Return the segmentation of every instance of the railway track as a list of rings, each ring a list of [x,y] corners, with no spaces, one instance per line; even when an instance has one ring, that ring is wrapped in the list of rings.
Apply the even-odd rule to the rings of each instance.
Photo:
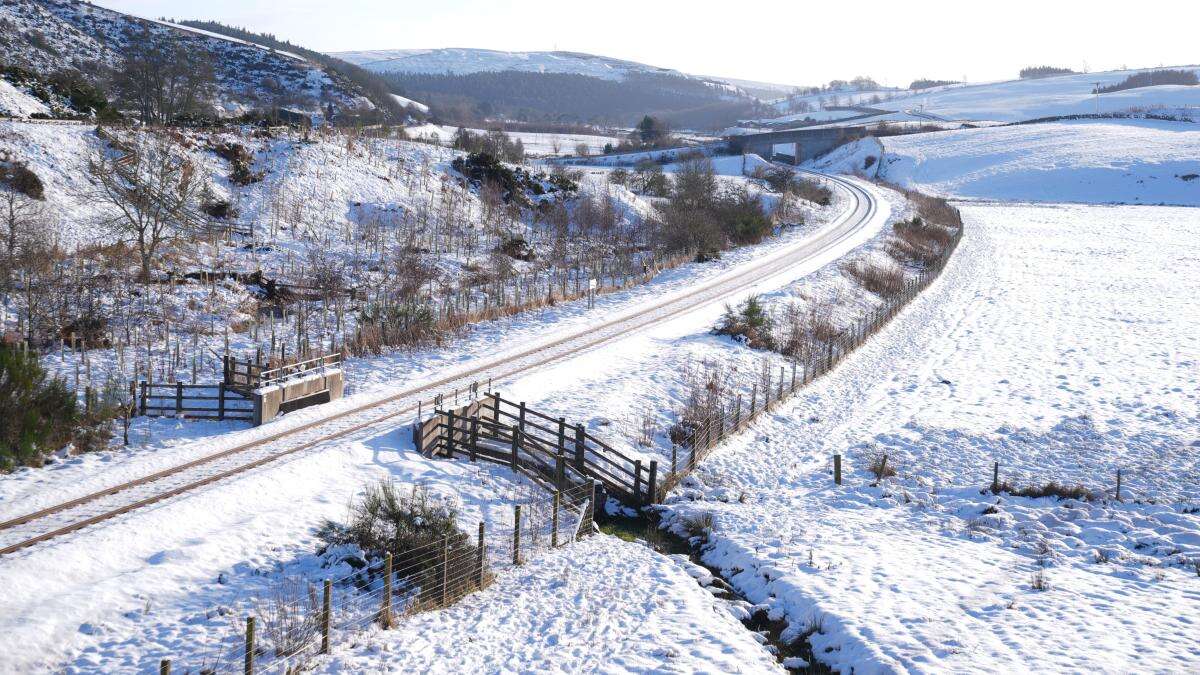
[[[849,195],[852,207],[832,225],[802,245],[769,254],[749,268],[736,267],[699,286],[619,316],[513,354],[507,354],[447,377],[392,395],[126,482],[0,523],[0,556],[7,555],[260,467],[414,413],[422,405],[430,405],[436,392],[463,391],[478,381],[499,381],[598,347],[635,332],[737,294],[830,250],[868,225],[878,209],[872,194],[847,179],[825,176]]]

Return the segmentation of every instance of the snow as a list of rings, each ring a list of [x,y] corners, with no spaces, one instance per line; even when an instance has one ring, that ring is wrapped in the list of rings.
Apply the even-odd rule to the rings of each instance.
[[[377,72],[401,72],[440,75],[448,73],[458,75],[482,72],[516,71],[525,72],[577,74],[609,80],[623,81],[629,73],[660,73],[686,77],[677,71],[611,58],[571,52],[512,52],[482,49],[447,48],[443,49],[408,49],[336,52],[331,55]]]
[[[825,628],[812,640],[821,661],[856,672],[1049,670],[1184,671],[1199,658],[1196,562],[1200,557],[1198,398],[1194,381],[1200,346],[1194,331],[1200,213],[1188,208],[980,205],[963,207],[968,232],[945,275],[894,322],[833,372],[708,458],[688,488],[691,497],[668,506],[674,518],[701,511],[716,515],[715,536],[705,562],[724,569],[752,602],[768,602],[798,627],[817,619]],[[996,497],[979,492],[991,482],[992,461],[1000,462],[1002,478],[1020,487],[1055,480],[1113,494],[1116,469],[1123,469],[1123,503]],[[901,475],[877,487],[865,467],[877,453],[886,453]],[[832,485],[830,457],[845,454],[846,486]],[[1042,569],[1050,590],[1034,590],[1030,580]]]
[[[687,567],[640,544],[599,535],[547,555],[498,580],[496,584],[445,610],[416,615],[391,632],[376,631],[351,650],[338,650],[313,671],[320,673],[351,672],[679,672],[698,673],[781,672],[773,656],[732,617],[727,602],[716,599],[693,579]]]
[[[393,99],[402,106],[407,107],[411,107],[427,114],[430,110],[428,105],[416,101],[396,94],[391,94]]]
[[[1187,177],[1200,175],[1200,124],[1140,119],[1067,121],[914,134],[861,141],[839,149],[813,163],[817,167],[848,172],[863,170],[865,156],[879,157],[879,142],[883,145],[883,158],[871,171],[885,180],[937,194],[962,198],[1062,202],[1200,205],[1200,179]]]
[[[0,117],[27,117],[36,113],[49,113],[50,109],[45,103],[17,88],[6,80],[0,78]]]
[[[889,100],[871,106],[892,111],[924,113],[953,120],[1014,122],[1056,116],[1112,113],[1163,108],[1168,112],[1182,108],[1200,108],[1200,87],[1170,85],[1139,88],[1100,95],[1099,99],[1092,93],[1097,83],[1106,86],[1123,81],[1128,75],[1152,69],[1127,70],[1071,75],[1046,78],[955,85],[889,95]],[[780,122],[800,120],[811,113],[800,113],[763,121]],[[1195,66],[1186,66],[1181,69],[1198,70]]]
[[[504,519],[514,498],[525,498],[528,490],[502,468],[428,460],[413,452],[406,418],[398,418],[397,426],[367,430],[183,496],[0,560],[0,585],[18,590],[5,597],[0,644],[6,666],[20,671],[64,667],[78,671],[151,668],[162,656],[184,657],[208,651],[229,636],[232,621],[283,576],[316,574],[313,528],[326,518],[341,518],[352,497],[366,484],[387,476],[404,485],[422,485],[462,502],[466,521]],[[143,448],[71,458],[44,471],[23,470],[0,479],[4,514],[23,513],[35,508],[292,427],[406,387],[472,367],[473,363],[593,325],[597,316],[613,316],[685,291],[716,276],[738,274],[738,267],[801,244],[837,211],[831,209],[805,229],[790,230],[763,245],[732,252],[715,264],[688,266],[662,274],[651,284],[599,298],[593,311],[579,301],[482,325],[453,347],[351,361],[345,366],[363,392],[326,406],[299,411],[261,428],[225,433],[231,426],[161,420],[152,428],[165,436]],[[698,589],[687,573],[624,551],[629,575],[656,574],[654,606],[662,624],[640,622],[637,627],[674,642],[630,653],[619,663],[698,663],[711,657],[725,664],[759,663],[742,656],[749,643],[728,633],[737,626],[713,615],[710,593]],[[685,336],[721,312],[715,303],[668,329]],[[733,645],[733,656],[718,656],[707,640],[695,641],[691,624],[703,635],[727,634],[721,645]],[[645,338],[638,334],[620,341],[614,351],[640,350]],[[853,239],[822,255],[827,262],[855,243]],[[633,625],[625,614],[610,623],[622,631]],[[775,283],[782,283],[810,268],[785,271]],[[587,370],[596,350],[585,354],[575,367]],[[568,383],[551,369],[546,378]],[[587,597],[604,596],[600,591],[581,591]],[[512,386],[534,387],[531,378]],[[685,588],[666,589],[686,581]]]
[[[573,155],[578,145],[583,144],[587,146],[589,153],[597,154],[602,153],[605,146],[609,144],[616,145],[622,140],[614,136],[583,134],[510,131],[504,133],[511,139],[521,141],[527,155],[531,157],[545,157]],[[449,145],[460,127],[426,123],[405,127],[406,132],[410,138],[434,141],[441,144]],[[472,133],[486,134],[489,130],[468,128]]]

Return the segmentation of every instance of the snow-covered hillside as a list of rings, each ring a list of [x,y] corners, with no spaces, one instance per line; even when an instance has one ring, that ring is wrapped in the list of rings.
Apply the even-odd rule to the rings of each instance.
[[[1200,107],[1200,86],[1164,85],[1125,90],[1096,96],[1093,92],[1097,84],[1107,86],[1123,81],[1127,76],[1150,69],[1136,69],[974,84],[956,84],[912,92],[885,94],[885,99],[870,106],[894,112],[912,111],[940,118],[959,121],[994,121],[1011,122],[1059,116],[1161,109],[1167,113],[1190,108],[1194,114]],[[785,123],[819,115],[820,111],[811,113],[799,113],[761,121],[765,123]],[[871,94],[840,96],[847,105],[866,103]],[[853,111],[839,111],[825,117],[835,119],[848,118],[856,115]],[[1198,67],[1192,66],[1183,69],[1197,71]]]
[[[9,0],[0,5],[0,62],[16,65],[44,74],[66,68],[78,70],[89,75],[118,65],[126,48],[146,32],[155,36],[171,35],[182,40],[190,51],[207,55],[213,64],[218,88],[214,106],[226,114],[237,114],[254,107],[267,108],[284,104],[318,112],[328,102],[342,108],[372,107],[371,103],[357,85],[326,72],[319,66],[286,52],[274,51],[239,40],[207,32],[137,17],[76,0]]]
[[[336,52],[331,55],[377,72],[401,72],[439,75],[448,73],[457,75],[480,72],[516,71],[542,73],[575,74],[609,80],[623,80],[629,73],[657,73],[685,77],[678,71],[612,58],[572,52],[511,52],[481,49],[446,48],[442,49],[406,49]]]
[[[889,181],[942,195],[962,198],[1059,202],[1200,205],[1200,124],[1140,119],[1067,121],[947,131],[862,140],[843,147],[814,162],[817,167],[850,173],[862,171]]]

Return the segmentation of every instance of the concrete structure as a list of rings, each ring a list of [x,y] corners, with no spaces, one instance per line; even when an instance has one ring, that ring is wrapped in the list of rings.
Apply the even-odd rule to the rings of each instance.
[[[254,409],[253,422],[255,426],[267,423],[279,415],[306,407],[341,399],[344,392],[344,375],[341,369],[322,369],[312,371],[312,373],[253,391]]]
[[[799,164],[851,141],[868,136],[867,127],[860,126],[806,128],[728,136],[727,141],[731,151],[737,154],[757,154],[768,160],[776,155],[775,146],[792,146],[792,153],[785,151],[778,153],[789,156],[794,164]]]

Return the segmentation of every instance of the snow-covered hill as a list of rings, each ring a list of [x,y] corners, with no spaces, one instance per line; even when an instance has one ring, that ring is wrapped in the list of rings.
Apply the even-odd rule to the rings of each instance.
[[[1079,120],[970,129],[863,140],[843,147],[816,162],[817,167],[849,173],[863,170],[886,180],[938,194],[963,198],[1055,202],[1200,205],[1200,124],[1143,119],[1118,119],[1110,120]]]
[[[189,51],[206,54],[213,64],[218,88],[214,105],[227,114],[237,114],[251,108],[285,105],[315,111],[330,103],[340,108],[373,107],[361,88],[343,78],[327,72],[318,65],[286,52],[275,51],[225,36],[134,16],[74,0],[5,0],[0,7],[0,63],[19,66],[44,75],[63,69],[75,70],[91,76],[102,76],[105,71],[118,65],[126,48],[146,32],[154,36],[173,35],[183,41]]]
[[[1140,69],[974,84],[957,84],[917,91],[883,95],[883,102],[872,103],[872,107],[898,112],[913,111],[950,120],[1011,122],[1057,116],[1125,112],[1132,110],[1161,109],[1169,113],[1183,109],[1200,110],[1200,86],[1168,85],[1138,88],[1095,96],[1093,92],[1097,84],[1107,86],[1120,82],[1130,75],[1152,69]],[[811,116],[822,120],[846,118],[856,115],[853,111],[832,111],[823,117],[820,112],[794,114],[760,121],[766,123],[782,123],[799,121]],[[870,93],[859,96],[842,95],[837,102],[852,105],[869,102]],[[1190,66],[1182,69],[1200,72],[1200,67]]]
[[[682,72],[618,59],[581,53],[560,51],[546,52],[512,52],[465,48],[445,48],[441,49],[406,49],[340,52],[331,55],[377,72],[401,72],[440,75],[448,73],[458,75],[480,72],[514,71],[544,73],[576,74],[621,82],[631,73],[657,73],[686,77]]]

